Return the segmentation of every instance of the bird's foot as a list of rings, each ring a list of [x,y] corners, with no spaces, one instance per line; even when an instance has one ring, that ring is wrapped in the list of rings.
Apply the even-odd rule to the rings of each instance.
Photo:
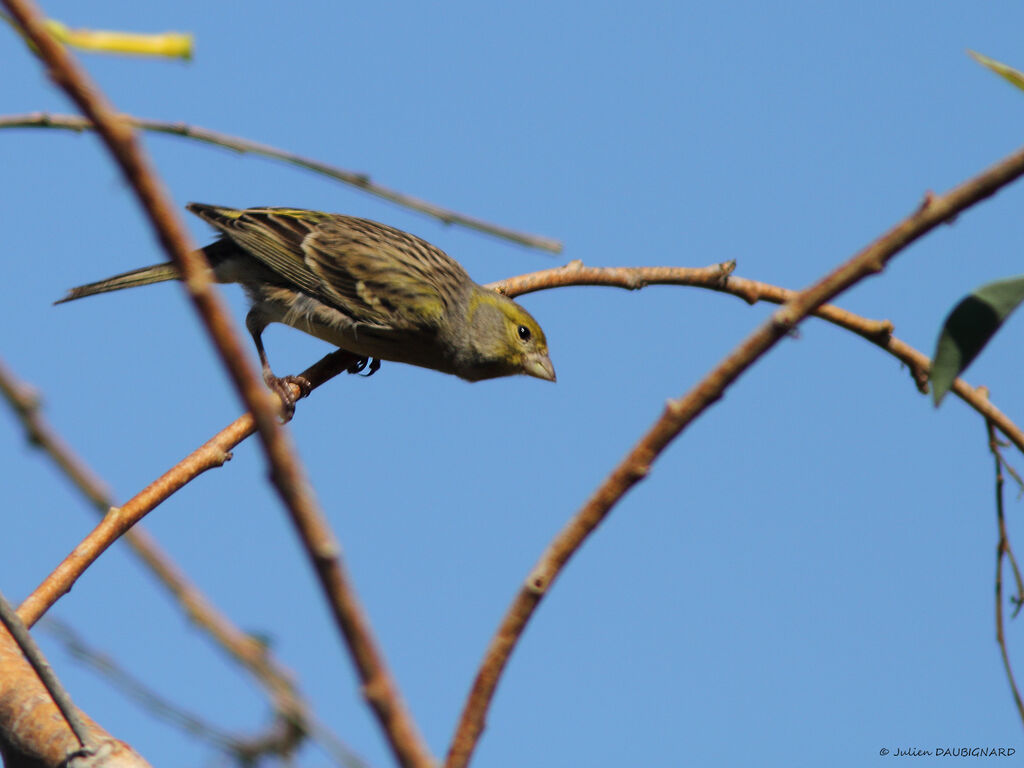
[[[297,400],[307,396],[312,390],[312,385],[307,379],[301,376],[292,376],[278,377],[269,375],[264,377],[266,383],[271,390],[278,395],[281,402],[281,417],[283,423],[287,423],[293,417]],[[292,385],[298,388],[299,392],[296,396],[292,389]]]

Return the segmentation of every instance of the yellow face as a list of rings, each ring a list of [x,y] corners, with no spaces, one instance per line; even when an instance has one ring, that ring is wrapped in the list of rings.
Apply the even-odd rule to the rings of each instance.
[[[539,325],[526,310],[504,295],[477,286],[467,308],[465,322],[469,337],[466,347],[470,349],[470,354],[462,359],[457,375],[473,381],[517,374],[523,374],[550,381],[555,381],[555,373],[549,357],[545,335]]]
[[[538,323],[519,305],[510,301],[503,308],[510,355],[517,363],[522,373],[552,382],[556,381],[556,375],[548,353],[546,338]]]

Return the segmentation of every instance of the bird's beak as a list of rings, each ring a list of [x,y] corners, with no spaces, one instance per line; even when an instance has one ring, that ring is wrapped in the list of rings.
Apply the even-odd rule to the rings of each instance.
[[[526,360],[524,366],[524,373],[537,378],[553,382],[556,382],[556,376],[553,366],[549,357],[546,353],[538,353],[529,356]]]

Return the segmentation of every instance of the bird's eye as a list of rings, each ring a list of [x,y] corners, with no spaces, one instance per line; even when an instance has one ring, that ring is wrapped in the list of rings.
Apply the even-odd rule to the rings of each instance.
[[[517,330],[519,338],[524,342],[529,341],[531,337],[531,330],[524,325],[519,325]]]

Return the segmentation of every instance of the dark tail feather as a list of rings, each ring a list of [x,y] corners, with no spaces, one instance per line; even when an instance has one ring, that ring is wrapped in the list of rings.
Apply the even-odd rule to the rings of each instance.
[[[76,287],[69,290],[66,296],[53,303],[58,304],[93,295],[122,289],[141,286],[164,281],[179,279],[178,269],[170,262],[134,270],[96,282]]]

